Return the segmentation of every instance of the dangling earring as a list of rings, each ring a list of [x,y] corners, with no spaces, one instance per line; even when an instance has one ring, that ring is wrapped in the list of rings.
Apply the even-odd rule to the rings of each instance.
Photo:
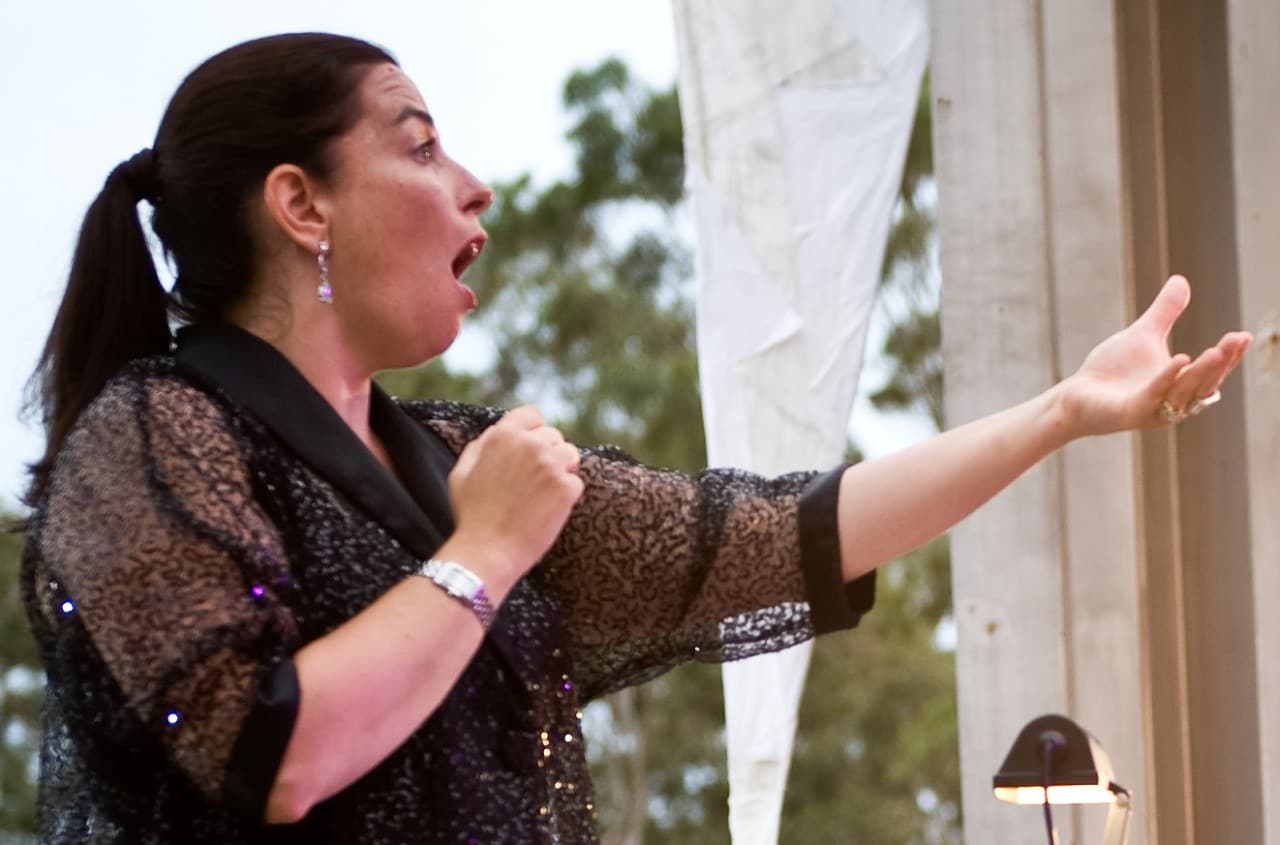
[[[317,257],[320,279],[317,291],[317,295],[320,302],[326,304],[333,304],[333,291],[329,279],[328,256],[331,244],[326,240],[321,240],[318,245],[319,251]]]

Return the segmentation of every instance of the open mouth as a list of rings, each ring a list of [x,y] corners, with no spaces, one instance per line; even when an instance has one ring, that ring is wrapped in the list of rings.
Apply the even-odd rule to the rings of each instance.
[[[458,254],[454,260],[452,266],[453,272],[456,278],[460,278],[479,256],[485,244],[485,238],[481,236],[470,240]]]

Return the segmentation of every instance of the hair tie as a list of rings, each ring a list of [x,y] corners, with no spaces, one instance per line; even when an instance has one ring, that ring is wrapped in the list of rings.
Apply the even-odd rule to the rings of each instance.
[[[117,168],[137,200],[146,200],[154,204],[159,196],[160,190],[154,153],[151,148],[144,148]]]

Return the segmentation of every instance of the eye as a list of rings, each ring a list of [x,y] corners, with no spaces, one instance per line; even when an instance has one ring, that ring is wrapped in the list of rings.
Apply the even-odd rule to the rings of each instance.
[[[414,156],[424,163],[434,159],[437,151],[437,141],[434,137],[422,143],[414,149]]]

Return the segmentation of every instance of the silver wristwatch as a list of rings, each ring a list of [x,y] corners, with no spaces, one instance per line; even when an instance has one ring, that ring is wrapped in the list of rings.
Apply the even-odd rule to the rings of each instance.
[[[438,585],[449,595],[467,605],[477,617],[486,631],[490,628],[495,616],[495,611],[485,591],[483,582],[476,574],[460,564],[453,561],[430,559],[421,565],[416,574],[428,579]]]

